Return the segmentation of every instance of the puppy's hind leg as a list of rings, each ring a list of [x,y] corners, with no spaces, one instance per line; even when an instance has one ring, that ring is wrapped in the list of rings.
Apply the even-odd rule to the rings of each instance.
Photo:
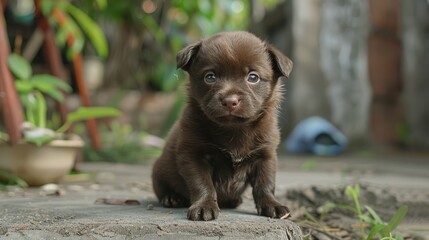
[[[168,194],[167,194],[160,198],[160,203],[165,207],[170,208],[174,208],[189,207],[190,203],[189,200],[188,200],[179,194],[177,193],[172,192]]]
[[[174,183],[174,176],[168,171],[164,171],[167,169],[161,169],[159,166],[159,162],[155,163],[152,175],[153,188],[156,195],[158,199],[162,206],[169,208],[174,208],[187,207],[190,205],[190,201],[181,194],[175,191],[171,183],[170,183],[172,179]],[[176,181],[176,185],[179,181]]]

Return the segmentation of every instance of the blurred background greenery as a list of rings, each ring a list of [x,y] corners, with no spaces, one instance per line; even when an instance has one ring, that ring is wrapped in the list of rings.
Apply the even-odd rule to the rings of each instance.
[[[184,79],[181,71],[176,71],[175,62],[175,54],[186,45],[203,37],[208,36],[220,31],[247,29],[250,22],[250,1],[240,0],[224,0],[216,1],[212,0],[192,1],[179,0],[167,1],[136,0],[122,1],[108,0],[101,4],[91,0],[75,0],[76,4],[86,11],[89,15],[98,20],[105,29],[112,47],[112,57],[119,63],[129,63],[131,70],[126,68],[112,76],[106,79],[106,86],[113,87],[119,86],[123,88],[140,89],[149,89],[157,91],[175,91]],[[271,7],[279,1],[265,0],[260,3],[265,7]],[[122,53],[115,53],[117,47]],[[117,74],[122,78],[113,77]],[[114,64],[122,68],[121,64]],[[126,42],[129,46],[123,46]],[[121,54],[121,58],[115,54]]]
[[[221,31],[247,30],[272,43],[294,61],[294,68],[290,80],[285,82],[286,97],[281,106],[280,126],[284,140],[296,124],[307,117],[317,115],[325,118],[342,130],[356,149],[371,149],[375,148],[400,150],[409,149],[427,150],[429,145],[429,131],[427,127],[428,108],[424,105],[428,100],[428,68],[423,65],[429,62],[427,51],[429,8],[426,0],[406,1],[286,0],[202,0],[197,1],[177,0],[41,0],[46,10],[53,4],[60,6],[72,5],[95,21],[97,27],[82,24],[80,15],[69,9],[70,17],[76,21],[76,27],[61,26],[50,19],[55,30],[57,43],[61,46],[65,44],[64,32],[72,30],[83,39],[74,44],[81,47],[84,60],[85,79],[94,105],[105,105],[119,108],[124,114],[113,122],[99,122],[104,148],[96,152],[89,146],[84,152],[84,161],[108,161],[143,162],[158,155],[163,143],[163,139],[183,108],[185,101],[186,76],[184,72],[176,69],[175,57],[177,52],[188,44]],[[5,17],[9,39],[13,52],[19,52],[23,46],[30,45],[35,28],[33,0],[9,0],[6,6]],[[69,58],[69,50],[63,49],[63,58],[75,93],[68,96],[67,105],[69,109],[76,109],[80,101],[76,94],[76,84]],[[48,71],[42,50],[38,50],[31,62],[35,73]],[[94,32],[96,28],[100,29],[106,40],[108,49],[104,55],[100,40]],[[88,131],[81,125],[77,125],[75,131],[85,136]],[[60,120],[53,112],[55,123]]]
[[[248,29],[256,8],[263,11],[274,8],[281,0],[250,1],[246,0],[206,0],[196,1],[174,0],[129,0],[125,1],[109,0],[63,0],[59,1],[41,0],[42,11],[49,19],[51,25],[55,30],[57,45],[66,46],[68,33],[72,33],[76,40],[73,45],[63,50],[63,58],[67,68],[71,71],[70,57],[77,51],[82,51],[85,62],[85,76],[91,97],[96,105],[107,105],[122,109],[124,117],[117,123],[110,123],[99,127],[102,136],[103,148],[96,151],[90,145],[84,149],[84,161],[102,161],[136,163],[151,159],[159,155],[163,144],[162,140],[177,118],[185,102],[184,92],[186,79],[185,73],[176,69],[175,58],[177,52],[186,45],[199,39],[221,31],[240,30]],[[5,14],[9,38],[13,51],[20,53],[22,47],[30,43],[35,27],[33,0],[10,0],[6,6]],[[63,27],[52,15],[52,7],[58,7],[70,13],[70,23]],[[36,72],[45,72],[47,68],[40,49],[31,61]],[[80,101],[75,93],[67,98],[67,105],[72,109],[76,108]],[[86,128],[82,125],[76,125],[73,131],[88,138]],[[51,125],[59,125],[59,119],[56,112],[52,111]],[[99,28],[103,32],[108,44],[108,50],[104,47],[99,35]],[[86,22],[85,14],[97,23],[98,27]],[[76,91],[74,76],[70,73],[70,82]],[[81,15],[74,13],[74,7],[81,11]]]

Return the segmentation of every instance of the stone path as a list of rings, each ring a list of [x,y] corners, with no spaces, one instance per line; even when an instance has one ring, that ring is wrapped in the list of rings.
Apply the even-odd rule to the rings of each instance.
[[[218,220],[207,222],[193,222],[186,219],[186,209],[167,209],[159,206],[151,189],[150,174],[150,166],[135,165],[91,164],[85,163],[80,166],[83,171],[91,173],[91,178],[80,181],[73,179],[67,179],[60,184],[57,192],[44,191],[40,188],[21,189],[11,188],[6,191],[0,191],[0,239],[300,239],[301,233],[296,224],[287,220],[276,220],[257,216],[249,190],[245,195],[244,203],[240,208],[232,210],[222,210]],[[428,192],[429,168],[429,160],[424,156],[405,156],[366,158],[347,156],[333,159],[329,158],[295,157],[288,156],[280,158],[276,194],[285,202],[287,189],[304,189],[310,186],[338,186],[358,181],[363,182],[377,188],[384,188],[404,192],[408,191],[417,192],[422,196]],[[417,221],[407,220],[401,227],[418,233],[425,237],[429,237],[429,217]],[[96,204],[95,201],[100,198],[110,198],[133,199],[140,201],[141,205],[116,205]],[[429,204],[423,201],[422,209],[429,209]],[[411,201],[414,198],[407,197],[407,201]]]

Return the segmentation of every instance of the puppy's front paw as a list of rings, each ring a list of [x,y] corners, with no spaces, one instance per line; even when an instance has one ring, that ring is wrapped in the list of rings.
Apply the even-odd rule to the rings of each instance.
[[[198,221],[202,220],[207,221],[217,219],[218,216],[220,211],[217,202],[213,201],[209,201],[197,202],[191,205],[191,206],[188,210],[187,216],[189,220]]]
[[[287,207],[280,204],[279,202],[275,201],[272,201],[259,205],[256,206],[258,214],[258,215],[265,216],[272,218],[278,218],[285,219],[289,217],[290,215],[290,211]]]

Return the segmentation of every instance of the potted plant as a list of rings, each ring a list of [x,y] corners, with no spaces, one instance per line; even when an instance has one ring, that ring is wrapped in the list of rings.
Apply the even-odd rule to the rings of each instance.
[[[77,136],[65,133],[73,123],[92,118],[112,117],[117,116],[121,113],[114,108],[104,107],[82,107],[73,112],[69,113],[64,124],[58,128],[54,129],[48,122],[48,116],[47,105],[45,96],[49,96],[56,101],[60,102],[64,100],[64,96],[63,92],[70,92],[71,88],[67,83],[51,75],[44,74],[38,75],[33,75],[31,66],[27,61],[18,55],[12,54],[7,61],[9,69],[15,77],[15,85],[21,101],[25,115],[25,121],[22,126],[23,140],[17,144],[11,145],[6,143],[8,135],[4,133],[0,133],[0,170],[6,171],[12,173],[21,178],[31,186],[35,186],[53,182],[58,182],[63,176],[69,172],[78,153],[85,143]]]

